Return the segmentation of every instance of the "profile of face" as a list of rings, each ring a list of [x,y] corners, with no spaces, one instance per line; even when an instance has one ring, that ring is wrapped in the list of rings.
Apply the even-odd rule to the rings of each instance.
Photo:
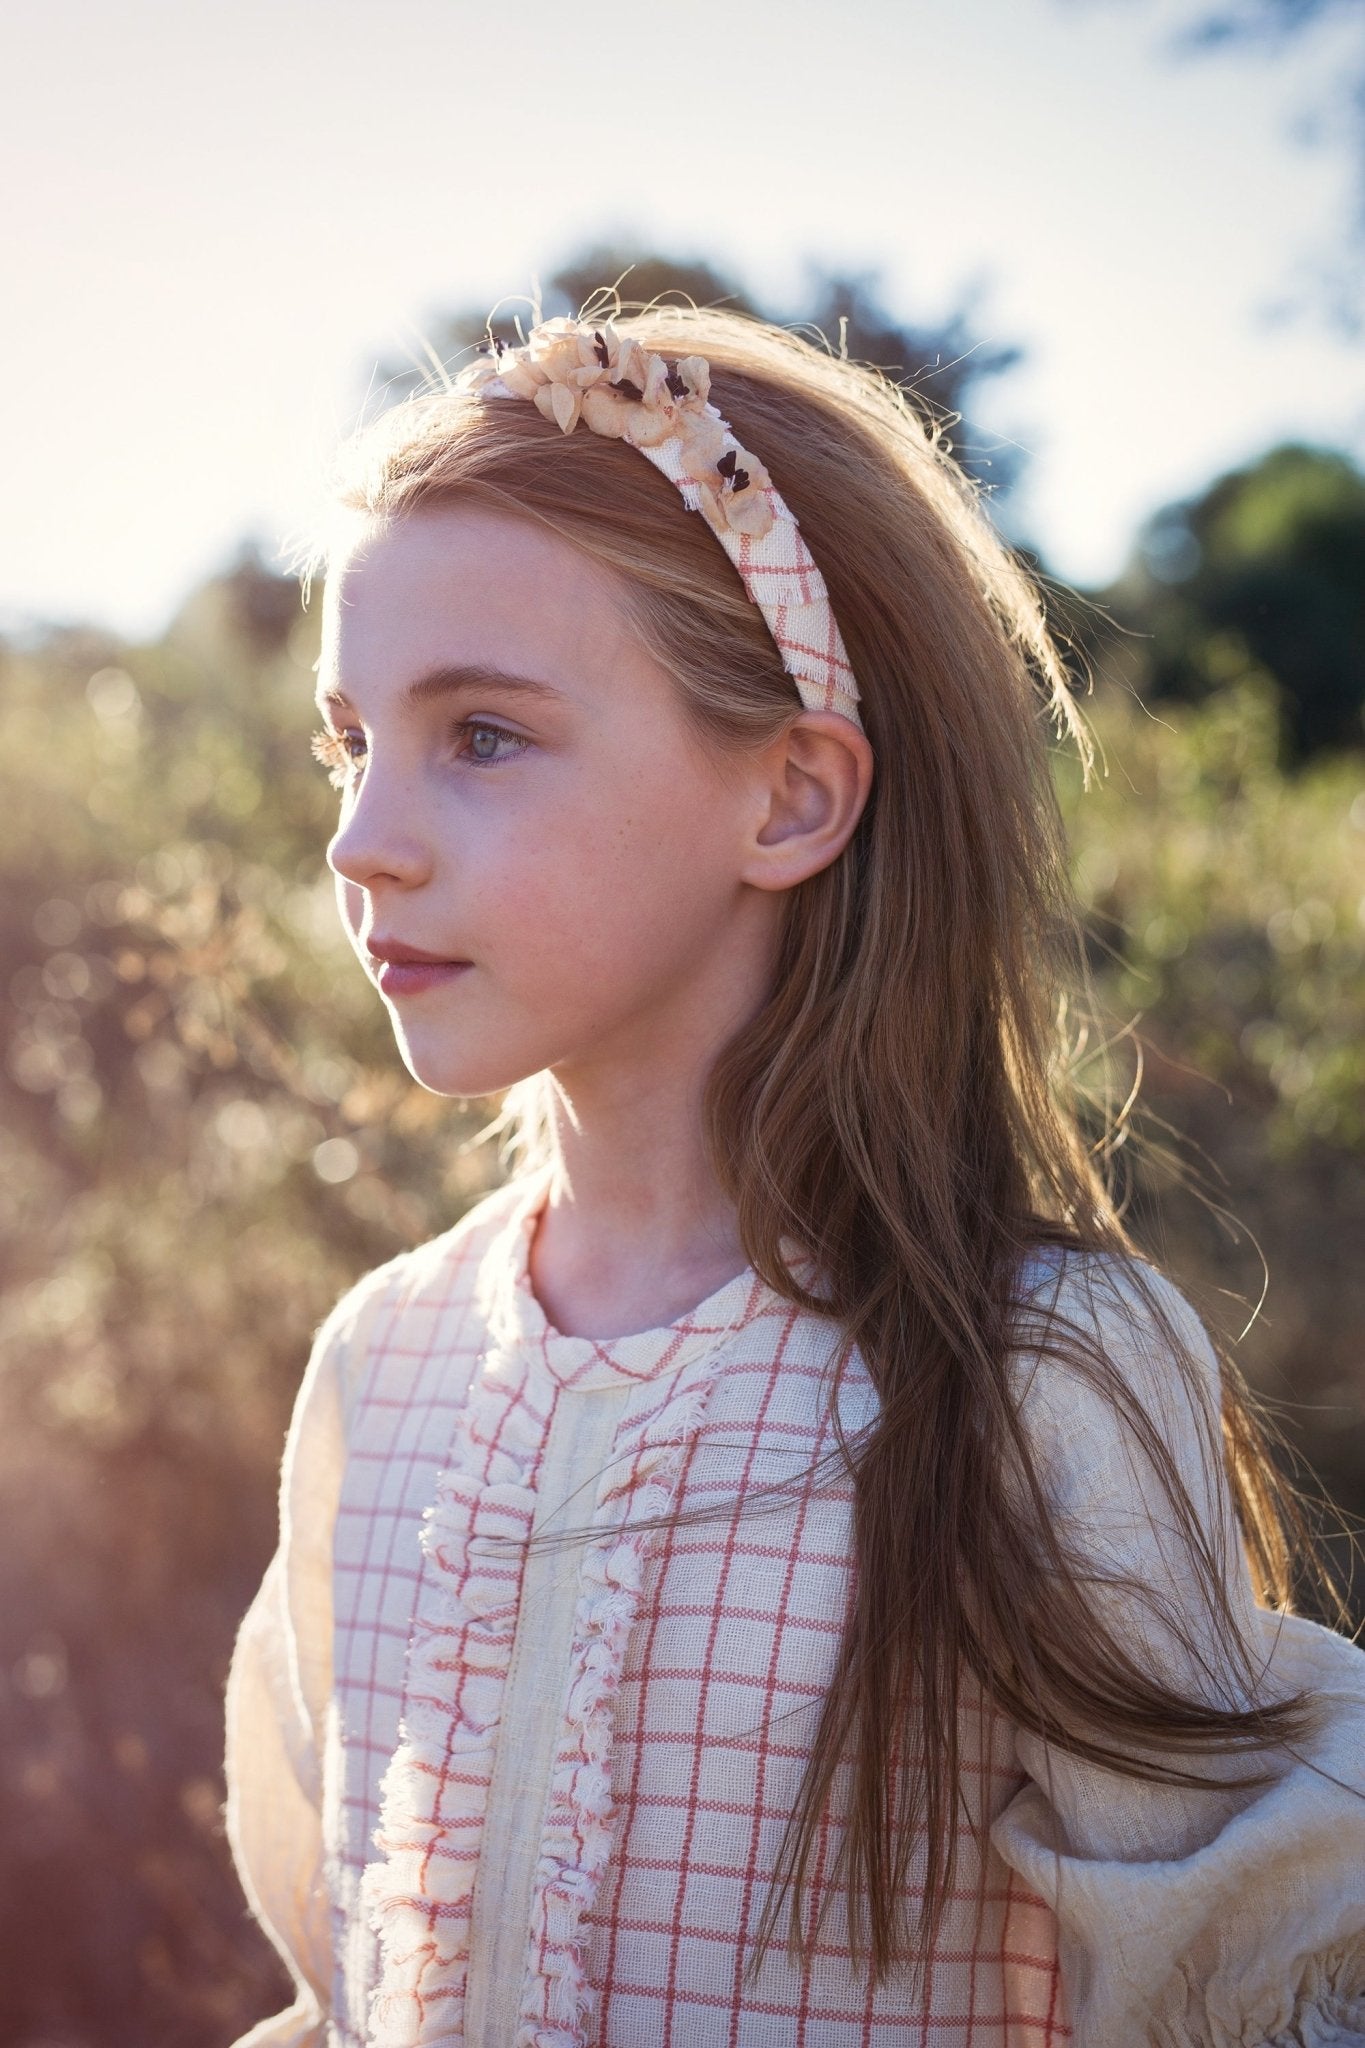
[[[614,573],[536,523],[469,505],[444,505],[386,523],[358,518],[332,562],[325,591],[319,701],[345,781],[329,855],[343,921],[362,963],[384,994],[407,1067],[431,1091],[458,1096],[488,1095],[545,1068],[567,1081],[590,1070],[643,1073],[661,1058],[701,1060],[762,1003],[772,971],[784,892],[836,856],[855,826],[871,774],[867,745],[842,718],[798,713],[791,731],[763,750],[721,751],[687,723],[674,682],[637,637]],[[427,966],[394,956],[423,953]]]

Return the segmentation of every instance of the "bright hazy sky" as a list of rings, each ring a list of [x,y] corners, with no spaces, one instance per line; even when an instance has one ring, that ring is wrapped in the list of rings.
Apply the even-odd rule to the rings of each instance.
[[[631,6],[434,0],[8,0],[0,30],[0,254],[11,361],[0,385],[0,623],[81,616],[152,636],[196,581],[223,564],[248,532],[271,554],[310,517],[329,446],[354,420],[375,361],[403,355],[444,307],[521,291],[588,240],[617,230],[712,258],[785,306],[799,300],[806,262],[881,269],[888,302],[919,322],[945,315],[973,287],[977,332],[1028,348],[1027,365],[983,389],[977,417],[1032,456],[1015,518],[1071,580],[1098,582],[1118,570],[1143,515],[1289,433],[1365,451],[1365,359],[1309,320],[1267,326],[1261,310],[1283,292],[1297,257],[1344,212],[1346,168],[1339,154],[1296,147],[1289,130],[1339,69],[1349,26],[1289,57],[1171,61],[1163,31],[1197,0],[704,0]]]

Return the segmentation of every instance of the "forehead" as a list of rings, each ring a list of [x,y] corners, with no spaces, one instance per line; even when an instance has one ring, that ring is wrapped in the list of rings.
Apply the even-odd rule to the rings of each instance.
[[[533,675],[555,666],[596,665],[619,654],[624,643],[633,640],[622,585],[609,569],[536,522],[467,504],[424,508],[387,521],[355,515],[340,528],[332,549],[323,600],[321,675],[334,686],[384,676],[397,680],[440,662],[458,661],[516,668]]]

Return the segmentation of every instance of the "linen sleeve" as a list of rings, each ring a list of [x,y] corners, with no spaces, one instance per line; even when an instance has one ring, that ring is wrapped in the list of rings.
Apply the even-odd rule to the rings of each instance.
[[[1145,1666],[1188,1694],[1238,1707],[1307,1691],[1314,1701],[1313,1727],[1292,1752],[1193,1760],[1193,1767],[1229,1781],[1260,1769],[1270,1774],[1262,1787],[1173,1788],[1097,1767],[1020,1729],[1015,1746],[1026,1780],[991,1831],[1000,1855],[1053,1910],[1076,2048],[1332,2048],[1365,2041],[1365,1656],[1343,1637],[1303,1619],[1257,1608],[1216,1446],[1218,1366],[1201,1323],[1170,1283],[1152,1280],[1159,1300],[1201,1368],[1197,1386],[1182,1379],[1158,1323],[1117,1260],[1062,1282],[1057,1306],[1100,1341],[1174,1458],[1254,1657],[1250,1674],[1222,1656],[1189,1549],[1138,1434],[1084,1376],[1050,1358],[1033,1361],[1020,1408],[1045,1490],[1070,1549],[1084,1561],[1096,1602]]]
[[[232,1853],[251,1910],[295,1979],[296,1998],[289,2008],[251,2028],[235,2048],[323,2048],[330,2014],[333,1954],[324,1803],[328,1733],[332,1718],[332,1560],[334,1524],[345,1459],[345,1397],[387,1269],[380,1268],[342,1298],[317,1332],[288,1430],[281,1471],[279,1544],[236,1638],[226,1697],[227,1830]]]
[[[289,1629],[281,1561],[278,1551],[238,1634],[227,1692],[228,1835],[239,1876],[253,1914],[287,1965],[295,1983],[296,1999],[287,2010],[254,2026],[236,2048],[322,2048],[329,1979],[327,1908],[322,1886],[324,1851],[311,1732],[303,1725],[289,1677]]]

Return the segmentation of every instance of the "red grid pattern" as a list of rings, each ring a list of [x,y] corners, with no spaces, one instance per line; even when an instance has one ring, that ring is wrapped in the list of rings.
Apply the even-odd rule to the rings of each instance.
[[[701,1427],[686,1453],[677,1505],[708,1509],[708,1520],[656,1536],[616,1700],[611,1769],[616,1821],[607,1873],[582,1922],[582,1966],[593,1995],[592,2048],[787,2048],[884,2048],[914,2042],[954,2048],[1046,2048],[1066,2040],[1053,1917],[989,1848],[977,1928],[978,1840],[963,1833],[958,1884],[922,1985],[905,1972],[873,1991],[849,1962],[836,1895],[817,1941],[795,1968],[779,1950],[749,1979],[745,1952],[763,1905],[764,1882],[796,1795],[836,1644],[848,1583],[848,1499],[844,1483],[806,1481],[777,1507],[755,1501],[755,1490],[802,1472],[831,1446],[822,1400],[830,1358],[831,1326],[771,1298],[730,1342]],[[359,1870],[372,1858],[380,1779],[397,1743],[407,1645],[423,1563],[417,1534],[451,1441],[467,1378],[490,1337],[478,1271],[516,1199],[506,1192],[405,1264],[370,1326],[368,1355],[356,1365],[347,1465],[335,1535],[335,1650],[343,1806],[333,1862],[338,1956],[336,2038],[358,2043],[377,1968],[375,1944],[358,1909]],[[1022,1783],[1005,1727],[976,1714],[964,1729],[969,1804],[987,1825]],[[855,1429],[873,1395],[855,1376],[843,1420]],[[828,1872],[838,1848],[837,1824],[829,1829],[820,1864]],[[574,1378],[574,1357],[560,1354],[561,1384]]]
[[[773,485],[763,491],[774,518],[768,533],[759,537],[729,529],[712,528],[760,611],[807,708],[833,710],[861,725],[858,687],[829,599],[827,587],[789,507]],[[682,443],[674,437],[638,450],[675,484],[692,510],[700,509],[697,481],[690,476]]]
[[[874,1990],[853,1966],[846,1945],[842,1898],[828,1879],[840,1844],[837,1821],[823,1837],[816,1896],[830,1907],[818,1938],[795,1967],[778,1948],[751,1979],[745,1967],[783,1830],[793,1808],[834,1657],[848,1586],[848,1483],[807,1480],[777,1508],[756,1509],[755,1493],[809,1469],[832,1450],[832,1423],[821,1414],[830,1336],[811,1317],[769,1317],[761,1343],[728,1362],[687,1462],[678,1505],[708,1508],[715,1519],[661,1536],[618,1697],[613,1764],[618,1823],[608,1877],[588,1918],[587,1974],[599,1997],[593,2043],[612,2048],[648,2041],[664,2048],[785,2048],[788,2043],[817,2048],[902,2048],[910,2042],[967,2048],[1043,2048],[1067,2040],[1052,1916],[991,1851],[977,1932],[979,1849],[965,1817],[960,1837],[958,1882],[922,1983],[907,1969]],[[963,1729],[968,1813],[987,1823],[1017,1791],[1023,1775],[1009,1758],[1008,1729],[976,1711]],[[855,1379],[843,1414],[846,1428],[866,1418],[872,1390]]]

